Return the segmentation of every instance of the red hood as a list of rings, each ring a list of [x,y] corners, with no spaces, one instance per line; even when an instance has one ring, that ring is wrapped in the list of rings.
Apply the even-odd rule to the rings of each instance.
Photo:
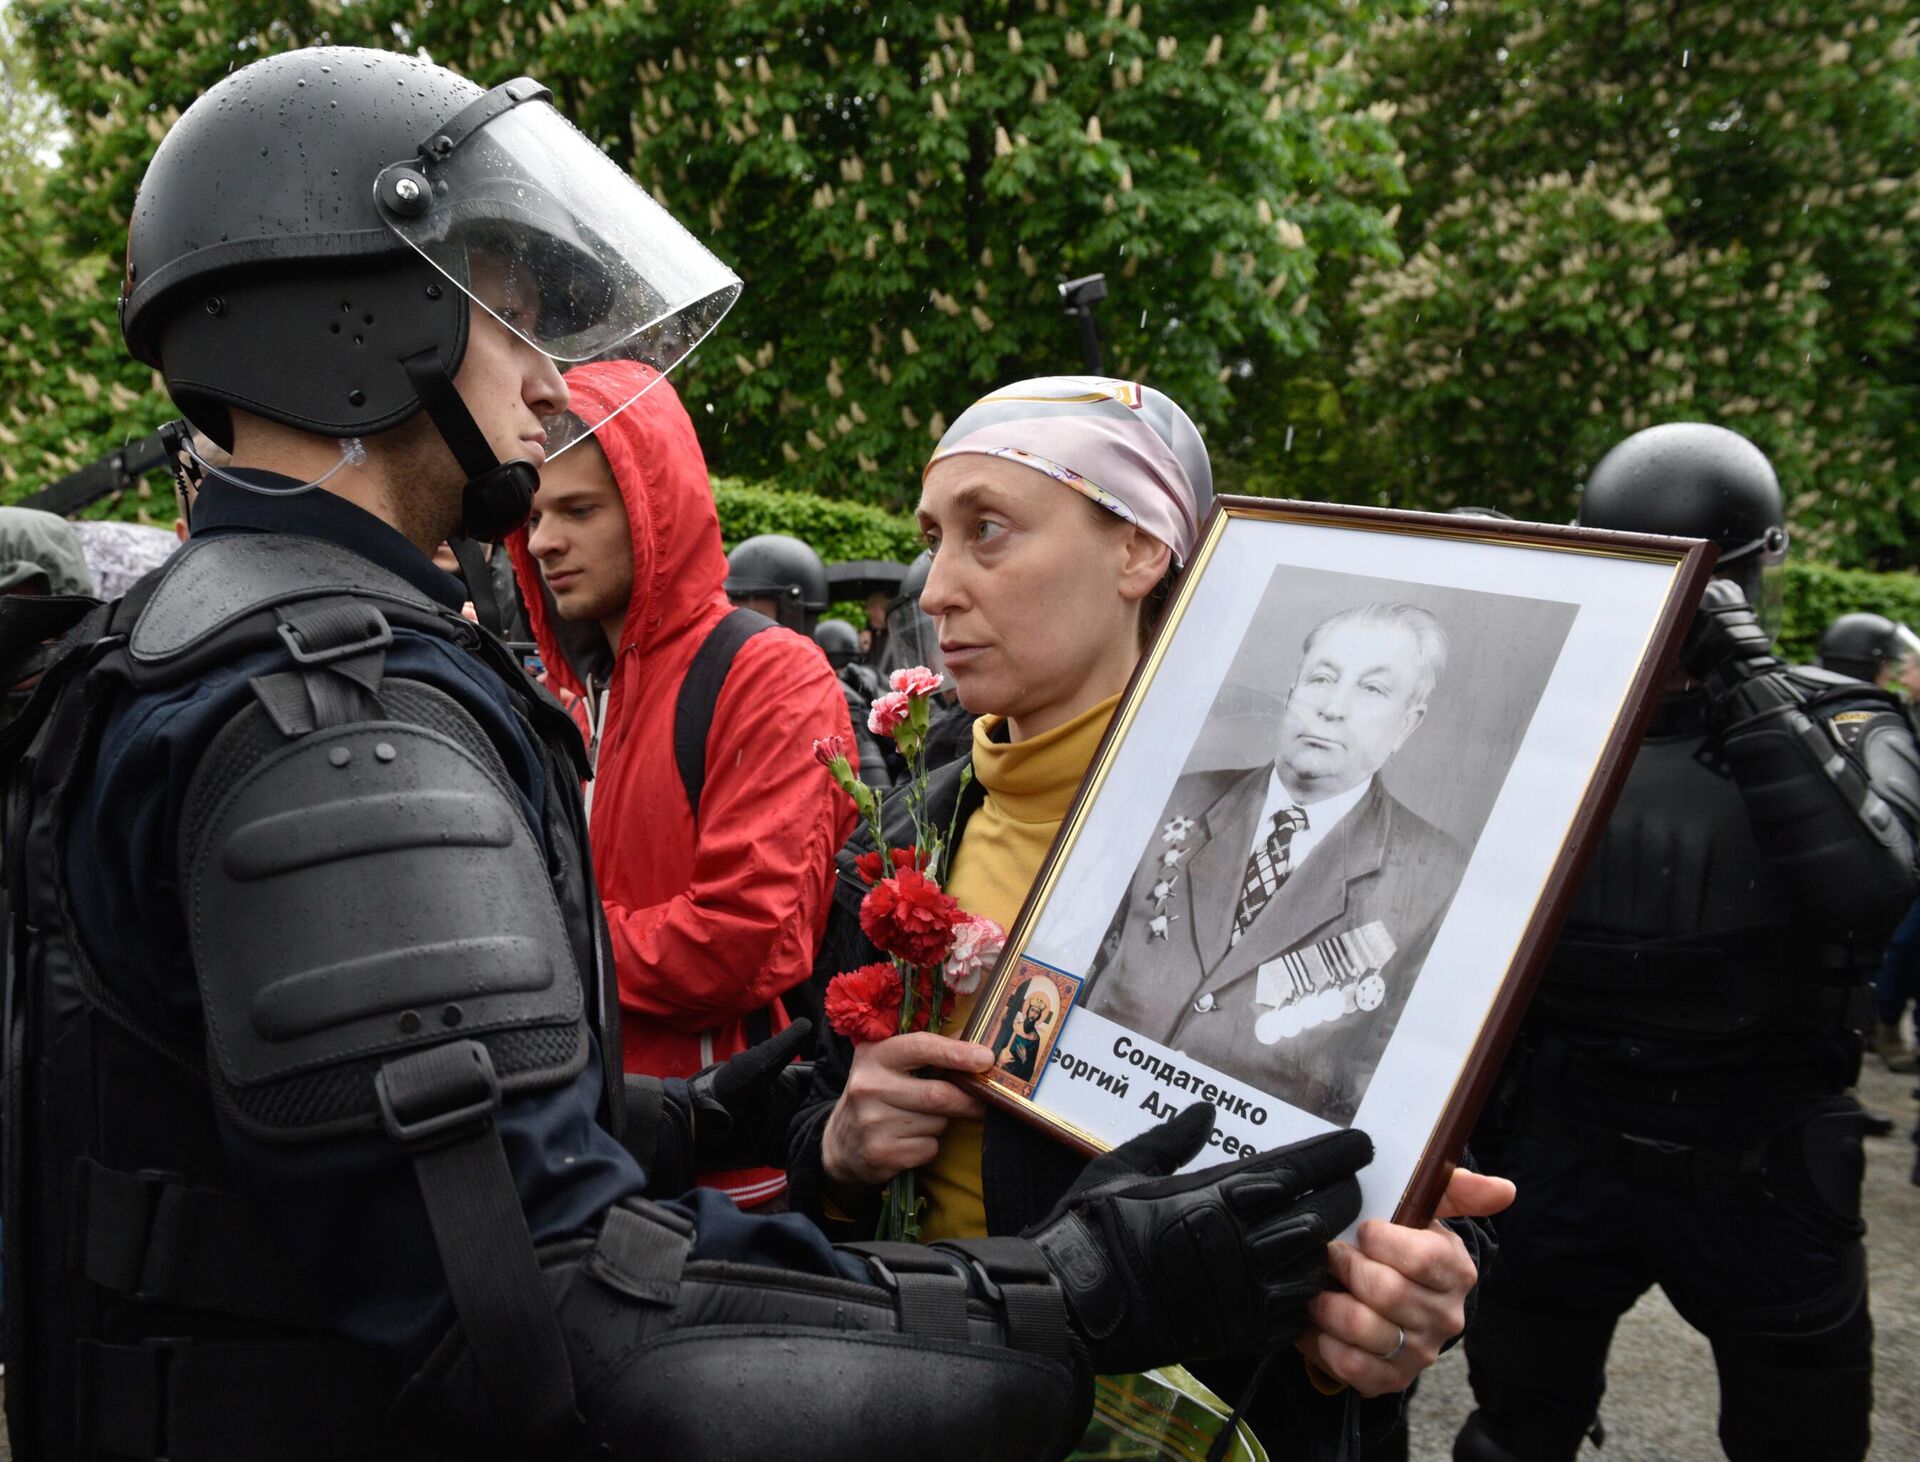
[[[584,420],[602,419],[638,392],[640,397],[599,428],[593,438],[607,458],[628,512],[634,564],[633,589],[618,655],[651,654],[682,636],[701,634],[731,608],[723,590],[728,568],[706,465],[691,420],[670,383],[651,367],[627,360],[579,366],[565,375],[574,409]],[[584,694],[587,670],[611,670],[598,624],[561,622],[528,546],[528,531],[523,525],[507,541],[528,618],[553,686]]]

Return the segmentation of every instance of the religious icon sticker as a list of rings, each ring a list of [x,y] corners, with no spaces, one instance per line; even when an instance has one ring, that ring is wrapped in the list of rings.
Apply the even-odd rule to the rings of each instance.
[[[1366,1130],[1377,1156],[1362,1176],[1363,1216],[1425,1222],[1490,1083],[1572,892],[1571,875],[1607,813],[1708,570],[1705,547],[1690,541],[1411,513],[1221,498],[966,1031],[996,1053],[993,1071],[967,1080],[985,1095],[1088,1151],[1112,1147],[1199,1099],[1214,1103],[1218,1123],[1201,1164],[1274,1147],[1339,1126]]]
[[[995,1057],[995,1065],[986,1078],[995,1085],[1023,1097],[1031,1096],[1045,1071],[1066,1015],[1073,1005],[1081,986],[1081,979],[1028,958],[1018,961],[1013,978],[1002,988],[988,1044]]]

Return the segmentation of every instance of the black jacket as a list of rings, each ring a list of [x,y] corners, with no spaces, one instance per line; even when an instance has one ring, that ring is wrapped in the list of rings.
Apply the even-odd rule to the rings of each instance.
[[[1045,1216],[1078,1175],[1087,1159],[998,1109],[989,1109],[983,1141],[983,1187],[990,1233],[1016,1234]],[[810,1093],[790,1129],[788,1165],[792,1207],[820,1224],[839,1240],[871,1239],[879,1215],[878,1190],[844,1222],[829,1217],[822,1199],[823,1170],[822,1143],[825,1124],[845,1085],[852,1056],[852,1044],[822,1024]],[[813,987],[821,990],[833,976],[887,958],[864,935],[857,916],[867,888],[854,868],[854,859],[873,847],[870,833],[863,825],[840,852],[826,932],[815,963]],[[971,778],[971,750],[964,756],[930,772],[927,814],[933,826],[954,826],[956,845],[968,821],[984,800],[984,789]],[[904,796],[887,802],[883,824],[890,846],[911,846],[914,836]]]

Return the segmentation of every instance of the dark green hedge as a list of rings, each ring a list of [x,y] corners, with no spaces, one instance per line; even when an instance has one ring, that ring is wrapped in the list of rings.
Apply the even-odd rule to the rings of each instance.
[[[832,500],[808,493],[785,491],[726,478],[715,478],[713,486],[725,543],[729,546],[761,533],[784,533],[807,541],[827,563],[861,559],[877,559],[910,562],[924,547],[913,519],[862,503]]]
[[[910,562],[923,547],[913,520],[872,506],[719,478],[713,483],[724,536],[729,545],[759,533],[787,533],[811,543],[827,563],[866,557]],[[1839,569],[1817,562],[1791,562],[1784,573],[1784,620],[1780,641],[1783,655],[1797,664],[1813,661],[1821,632],[1840,614],[1871,610],[1920,628],[1920,575],[1911,572],[1885,573]]]
[[[1784,621],[1780,641],[1783,655],[1795,663],[1813,662],[1820,634],[1836,617],[1849,612],[1871,611],[1920,628],[1920,575],[1910,572],[1881,573],[1840,569],[1814,562],[1788,564],[1784,578]]]

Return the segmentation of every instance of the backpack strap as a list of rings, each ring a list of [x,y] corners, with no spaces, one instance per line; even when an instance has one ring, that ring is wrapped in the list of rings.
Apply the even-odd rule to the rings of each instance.
[[[8,768],[32,741],[73,672],[85,665],[108,634],[114,606],[92,598],[0,597],[0,689],[8,689],[26,679],[37,677],[32,687],[19,695],[17,702],[0,715],[0,768]]]
[[[680,688],[675,707],[674,734],[675,760],[697,825],[706,769],[707,745],[717,702],[735,657],[749,639],[774,626],[774,621],[748,608],[736,608],[714,626],[698,649]]]
[[[674,735],[675,758],[697,828],[706,768],[707,746],[717,702],[737,653],[752,637],[775,626],[773,621],[749,608],[736,608],[714,626],[700,646],[682,682],[675,706]],[[754,1011],[745,1018],[748,1044],[757,1044],[772,1037],[772,1018],[770,1005]]]

